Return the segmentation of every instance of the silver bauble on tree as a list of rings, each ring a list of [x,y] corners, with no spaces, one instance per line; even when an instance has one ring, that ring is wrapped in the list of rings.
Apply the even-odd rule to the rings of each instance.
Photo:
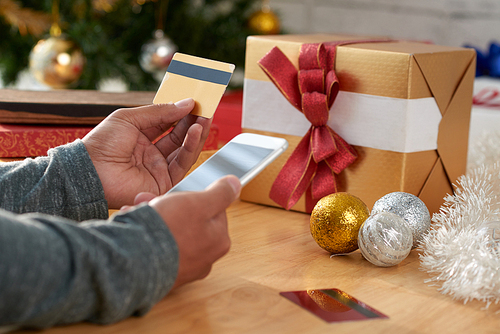
[[[140,66],[144,71],[152,74],[155,79],[159,82],[162,80],[170,63],[173,56],[178,49],[178,47],[173,42],[161,29],[157,29],[153,34],[154,38],[145,43],[142,47],[139,59]]]

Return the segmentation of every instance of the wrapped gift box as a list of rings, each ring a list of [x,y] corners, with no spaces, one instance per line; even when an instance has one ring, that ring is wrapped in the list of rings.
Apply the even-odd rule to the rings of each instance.
[[[11,89],[0,89],[0,158],[15,158],[34,157],[47,154],[47,149],[70,142],[78,138],[82,138],[96,125],[116,109],[128,107],[135,107],[152,103],[155,92],[142,92],[108,93],[96,91],[67,90],[47,91],[27,91]],[[213,122],[203,150],[215,150],[234,136],[236,131],[241,132],[241,95],[238,91],[224,95],[218,108],[222,114],[217,121]],[[224,134],[224,138],[219,137],[220,132]]]
[[[305,44],[323,43],[327,45],[340,41],[366,41],[337,45],[334,66],[340,89],[329,112],[327,125],[355,149],[358,158],[336,176],[337,191],[345,191],[359,197],[371,208],[375,201],[389,192],[402,191],[419,196],[433,213],[438,211],[445,195],[453,192],[453,182],[465,172],[475,64],[475,51],[471,49],[441,46],[424,43],[397,41],[384,41],[363,37],[318,34],[310,35],[251,36],[247,40],[242,125],[242,131],[272,135],[286,138],[290,145],[287,151],[243,189],[241,199],[267,205],[278,206],[269,196],[273,183],[292,153],[311,126],[310,122],[286,97],[286,89],[267,75],[259,63],[275,46],[299,70],[299,55]],[[312,208],[303,195],[290,209],[307,212]],[[267,65],[277,63],[273,73],[283,75],[286,62],[279,58],[267,60]],[[298,185],[279,183],[277,187],[293,188]],[[290,85],[297,85],[293,81],[297,79],[292,76]]]
[[[18,158],[42,156],[46,155],[49,149],[61,145],[71,142],[79,138],[83,138],[88,133],[92,130],[92,127],[76,126],[42,125],[8,124],[0,124],[0,158]]]

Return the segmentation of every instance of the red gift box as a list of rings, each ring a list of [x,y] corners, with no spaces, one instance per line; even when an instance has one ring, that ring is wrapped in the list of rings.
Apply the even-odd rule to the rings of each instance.
[[[242,132],[241,124],[242,118],[242,109],[243,93],[240,89],[236,91],[226,92],[222,98],[214,116],[213,123],[217,125],[219,129],[219,140],[221,144],[225,144],[234,137]]]
[[[51,125],[52,126],[41,125],[0,124],[0,157],[5,158],[14,158],[42,156],[47,154],[48,149],[71,142],[79,138],[83,138],[86,134],[92,130],[92,127],[72,126],[63,126]]]
[[[0,124],[0,158],[18,158],[44,156],[50,148],[56,147],[82,138],[91,131],[93,127],[71,126],[42,125]],[[202,150],[217,150],[219,141],[218,138],[219,130],[217,125],[213,123],[208,137]]]

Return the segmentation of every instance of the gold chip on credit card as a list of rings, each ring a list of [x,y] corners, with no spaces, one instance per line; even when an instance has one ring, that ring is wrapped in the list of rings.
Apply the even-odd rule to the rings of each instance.
[[[179,53],[175,53],[155,97],[153,103],[155,104],[176,102],[186,98],[193,98],[195,101],[195,106],[191,114],[208,118],[212,117],[225,91],[236,65],[207,59]]]

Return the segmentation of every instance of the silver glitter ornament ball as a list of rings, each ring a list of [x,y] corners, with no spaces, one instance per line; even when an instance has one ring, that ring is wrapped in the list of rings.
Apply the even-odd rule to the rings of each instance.
[[[412,230],[413,238],[413,248],[417,247],[424,234],[430,229],[431,223],[431,219],[430,214],[425,204],[417,196],[403,192],[394,192],[386,195],[376,201],[372,209],[371,214],[372,215],[382,212],[390,212],[395,214],[404,219],[408,226]]]
[[[363,224],[359,231],[358,240],[358,245],[364,258],[376,266],[387,267],[396,265],[405,259],[411,251],[413,243],[412,231],[401,217],[393,213],[387,212],[382,212],[370,216]]]
[[[151,73],[158,82],[161,82],[174,55],[178,48],[168,36],[166,36],[162,30],[158,29],[153,34],[154,38],[146,43],[142,46],[139,61],[141,68],[146,72]]]

